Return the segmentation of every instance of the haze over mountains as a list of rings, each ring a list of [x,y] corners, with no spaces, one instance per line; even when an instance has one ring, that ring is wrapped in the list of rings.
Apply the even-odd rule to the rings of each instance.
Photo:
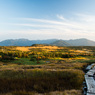
[[[63,46],[95,46],[95,41],[90,40],[83,38],[81,39],[67,40],[61,40],[55,39],[41,40],[35,40],[21,39],[11,39],[5,40],[0,42],[0,46],[30,46],[34,44],[46,44],[50,45]]]

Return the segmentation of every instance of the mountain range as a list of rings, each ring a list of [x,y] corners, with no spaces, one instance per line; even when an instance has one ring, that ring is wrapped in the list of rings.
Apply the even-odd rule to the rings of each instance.
[[[61,40],[55,39],[41,40],[35,40],[21,39],[11,39],[5,40],[0,42],[0,46],[30,46],[34,44],[45,44],[49,45],[62,46],[95,46],[95,41],[90,40],[83,38],[79,39],[69,40]]]

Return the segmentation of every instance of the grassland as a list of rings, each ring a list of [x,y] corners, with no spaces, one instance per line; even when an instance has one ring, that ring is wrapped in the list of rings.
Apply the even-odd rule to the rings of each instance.
[[[37,65],[37,61],[36,60],[34,61],[30,61],[30,59],[28,58],[20,58],[11,62],[14,63],[18,64],[22,65],[20,64],[25,65]],[[39,65],[45,64],[45,61],[43,60],[39,60]]]
[[[85,68],[87,65],[95,62],[95,47],[61,47],[53,46],[35,45],[37,46],[25,47],[18,47],[14,46],[6,47],[0,47],[0,95],[82,95],[82,83],[84,79],[84,72]]]

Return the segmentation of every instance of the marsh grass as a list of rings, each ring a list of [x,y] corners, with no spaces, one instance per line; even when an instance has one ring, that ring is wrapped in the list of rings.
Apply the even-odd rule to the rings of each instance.
[[[41,70],[23,71],[19,70],[21,71],[6,70],[8,71],[1,71],[0,74],[0,93],[2,93],[14,91],[35,91],[41,93],[52,91],[58,90],[60,91],[68,89],[80,89],[82,84],[82,82],[84,78],[83,76],[84,74],[82,71],[78,70],[73,70],[57,71],[47,71]]]
[[[1,95],[82,95],[82,94],[81,90],[77,90],[73,89],[72,90],[68,90],[60,91],[54,91],[46,93],[41,93],[33,92],[19,91],[15,91],[8,93],[0,94]]]

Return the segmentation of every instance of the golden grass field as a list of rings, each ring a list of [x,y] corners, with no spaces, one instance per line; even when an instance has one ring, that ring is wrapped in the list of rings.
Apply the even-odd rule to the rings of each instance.
[[[38,47],[34,46],[30,46],[32,47],[16,47],[16,50],[25,51],[30,51],[30,49],[36,49],[34,48],[45,50],[52,50],[53,51],[59,49],[63,49],[63,47],[51,46],[36,46]]]

